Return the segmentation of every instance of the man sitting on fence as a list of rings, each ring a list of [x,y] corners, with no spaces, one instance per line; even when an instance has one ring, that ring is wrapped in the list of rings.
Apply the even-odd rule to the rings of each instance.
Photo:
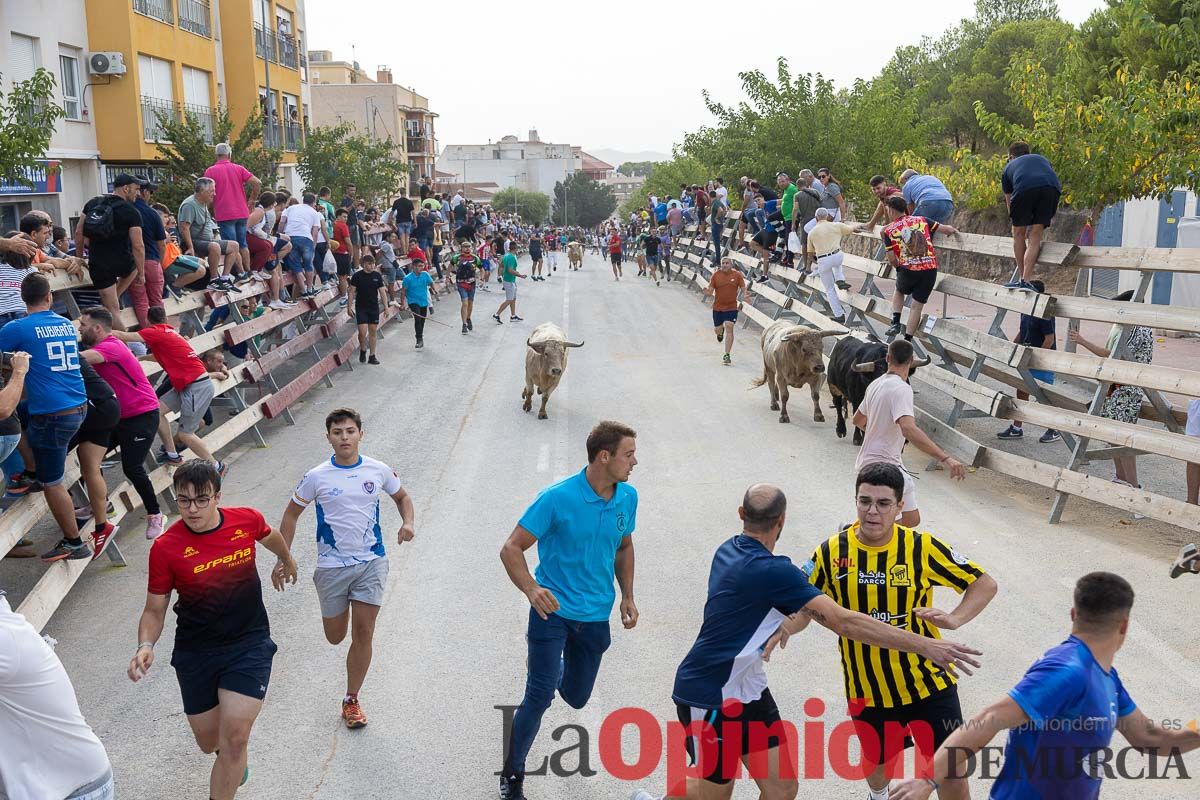
[[[196,181],[193,195],[183,200],[177,214],[178,229],[183,255],[193,255],[201,259],[207,259],[209,264],[209,287],[221,291],[234,291],[234,286],[230,275],[234,265],[239,260],[239,244],[235,241],[221,239],[219,231],[210,211],[210,206],[215,195],[215,184],[212,179],[202,177]],[[224,253],[224,263],[220,262]]]

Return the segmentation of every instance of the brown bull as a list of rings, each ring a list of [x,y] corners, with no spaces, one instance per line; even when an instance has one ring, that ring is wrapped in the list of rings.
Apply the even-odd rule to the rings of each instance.
[[[523,410],[527,412],[531,410],[535,384],[542,399],[537,419],[547,419],[547,405],[550,395],[557,387],[565,371],[567,363],[568,348],[582,347],[585,342],[575,343],[567,341],[565,332],[555,323],[543,323],[537,327],[527,341],[525,387],[522,393]]]
[[[771,398],[770,409],[781,411],[779,420],[782,424],[790,422],[787,410],[789,387],[800,388],[807,385],[810,389],[814,410],[813,418],[815,422],[823,422],[824,418],[820,408],[820,389],[825,370],[822,341],[824,337],[845,335],[848,331],[818,331],[784,321],[777,321],[765,330],[762,336],[762,346],[764,369],[763,377],[754,381],[752,387],[768,384]]]

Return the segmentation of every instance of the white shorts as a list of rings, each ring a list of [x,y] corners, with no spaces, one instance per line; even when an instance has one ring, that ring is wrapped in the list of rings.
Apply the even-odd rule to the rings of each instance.
[[[915,479],[902,466],[901,471],[904,478],[904,486],[902,513],[908,512],[917,511],[918,507],[915,492]]]
[[[364,563],[341,567],[318,567],[314,572],[313,578],[317,591],[322,617],[328,618],[339,616],[347,611],[351,601],[357,601],[381,607],[387,583],[389,567],[386,555]]]
[[[1189,402],[1185,432],[1189,436],[1200,437],[1200,399],[1194,399]]]
[[[515,301],[517,297],[517,286],[515,282],[504,281],[504,288],[506,301]]]

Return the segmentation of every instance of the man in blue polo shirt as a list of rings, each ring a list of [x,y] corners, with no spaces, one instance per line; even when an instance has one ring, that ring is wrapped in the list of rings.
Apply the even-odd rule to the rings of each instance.
[[[933,175],[920,174],[915,170],[910,169],[901,174],[899,181],[910,215],[921,216],[939,223],[950,223],[954,213],[953,197],[943,183]]]
[[[930,774],[907,782],[891,792],[891,800],[925,800],[949,775],[963,776],[964,760],[986,746],[999,731],[1009,730],[1004,764],[990,792],[992,800],[1047,800],[1057,798],[1092,800],[1099,797],[1113,733],[1119,730],[1131,746],[1143,751],[1143,755],[1181,753],[1200,747],[1200,733],[1186,729],[1165,729],[1154,724],[1134,703],[1125,689],[1112,662],[1127,636],[1134,594],[1129,582],[1115,574],[1095,571],[1082,577],[1075,585],[1071,636],[1039,657],[1011,691],[949,736],[936,754]]]
[[[21,284],[21,294],[28,316],[10,322],[0,329],[0,351],[23,351],[30,354],[30,366],[25,381],[29,420],[26,435],[36,461],[36,476],[43,486],[45,500],[63,533],[63,539],[42,558],[46,561],[90,558],[91,553],[80,537],[71,498],[63,483],[68,445],[82,424],[87,411],[87,397],[80,368],[76,331],[69,320],[51,311],[52,295],[48,279],[37,272],[26,275]]]
[[[620,616],[626,630],[635,627],[639,615],[633,599],[634,555],[632,536],[636,524],[637,492],[626,483],[636,462],[636,432],[619,422],[601,421],[587,438],[588,465],[582,471],[543,490],[527,510],[499,553],[510,579],[531,602],[527,630],[528,654],[525,696],[514,715],[499,787],[500,800],[525,800],[523,785],[526,757],[556,691],[573,708],[583,708],[590,697],[603,655],[610,645],[609,617],[615,600],[614,578],[621,588]],[[540,564],[531,576],[524,552],[537,543]]]

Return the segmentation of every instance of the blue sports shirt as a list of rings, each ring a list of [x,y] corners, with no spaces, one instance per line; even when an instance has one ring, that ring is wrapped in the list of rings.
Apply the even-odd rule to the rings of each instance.
[[[30,368],[25,380],[29,414],[34,415],[52,414],[86,404],[87,398],[79,365],[77,333],[69,320],[47,309],[8,323],[0,329],[0,351],[25,351],[31,355]]]

